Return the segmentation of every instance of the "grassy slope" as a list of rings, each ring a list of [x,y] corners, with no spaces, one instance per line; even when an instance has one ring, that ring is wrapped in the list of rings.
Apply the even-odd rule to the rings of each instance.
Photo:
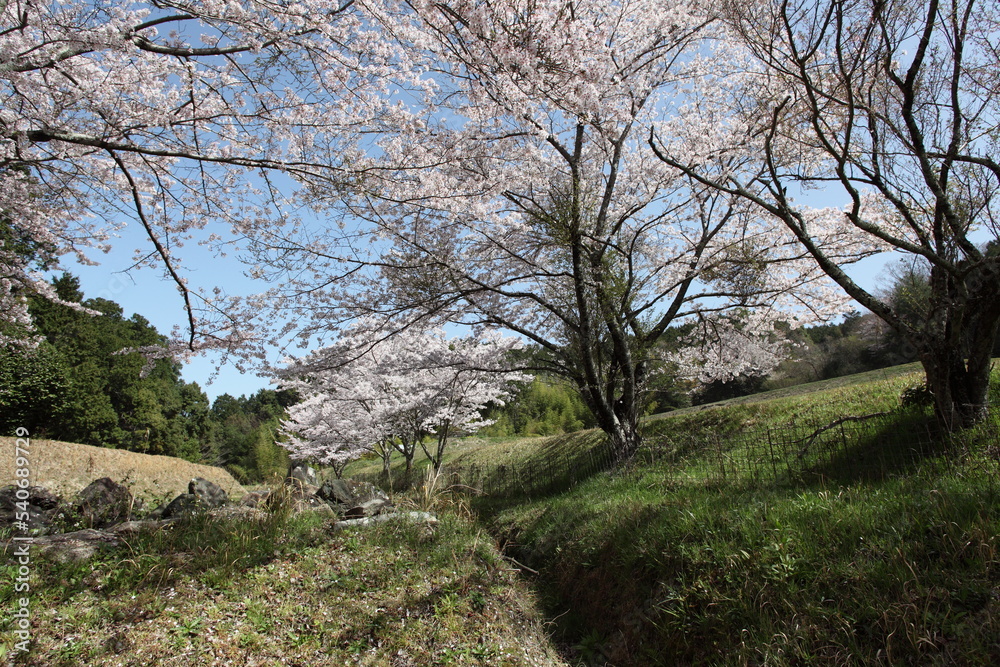
[[[646,419],[646,441],[656,444],[657,440],[680,434],[698,434],[710,432],[717,435],[740,432],[767,425],[783,425],[799,420],[828,421],[846,414],[860,414],[896,406],[899,392],[922,381],[922,372],[918,363],[796,386],[656,415]],[[602,436],[595,430],[560,436],[513,438],[466,438],[453,441],[445,453],[445,468],[478,465],[517,465],[533,460],[549,458],[568,448],[578,450],[591,448],[600,443]],[[344,476],[379,473],[381,460],[369,457],[349,464]],[[404,471],[402,457],[395,453],[393,461],[394,476]],[[419,468],[428,465],[426,457],[418,450],[414,464]]]
[[[281,510],[242,520],[199,518],[129,540],[128,545],[88,563],[62,565],[35,558],[32,564],[31,617],[33,644],[30,653],[14,656],[13,665],[55,666],[196,665],[383,665],[408,666],[442,665],[563,666],[543,631],[532,594],[495,550],[494,544],[475,524],[455,513],[446,515],[434,530],[406,524],[385,524],[369,529],[331,532],[330,525],[310,512],[287,519]],[[0,601],[6,613],[13,610],[15,564],[0,566]],[[0,622],[0,652],[10,659],[13,643],[11,620]]]
[[[611,474],[600,474],[560,495],[480,505],[480,517],[516,558],[541,571],[535,582],[570,651],[585,664],[642,665],[711,664],[1000,664],[1000,497],[975,466],[958,466],[879,483],[861,482],[834,487],[736,489],[701,483],[680,483],[662,461]],[[434,535],[407,526],[333,535],[315,518],[201,525],[134,539],[125,549],[83,566],[35,563],[32,597],[36,649],[19,664],[314,664],[428,665],[432,664],[563,665],[553,653],[523,581],[516,579],[480,528],[463,517],[448,515]],[[895,407],[900,389],[916,382],[914,375],[824,388],[801,387],[769,400],[680,412],[647,422],[647,439],[657,443],[698,432],[743,432],[805,418],[816,420]],[[601,436],[586,434],[515,441],[466,440],[451,451],[453,463],[538,461],[561,449],[593,447]],[[11,609],[13,569],[0,576],[0,606]],[[0,637],[9,647],[9,618],[0,623]]]
[[[704,406],[696,406],[658,415],[654,418],[672,417],[713,408],[767,402],[777,399],[799,399],[814,394],[866,385],[895,384],[901,381],[909,386],[923,381],[923,372],[919,363],[910,363],[853,375],[844,376],[805,384],[801,384],[719,402]]]
[[[859,480],[829,487],[756,488],[684,483],[662,462],[596,476],[565,493],[543,498],[516,498],[479,508],[514,556],[540,571],[538,583],[578,658],[591,664],[634,665],[716,664],[724,665],[879,664],[1000,664],[1000,495],[997,488],[996,431],[982,431],[964,443],[980,453],[961,465],[924,467],[903,477],[877,482]],[[730,406],[685,411],[647,422],[647,440],[666,441],[698,433],[741,433],[807,419],[819,423],[844,415],[896,409],[900,391],[920,378],[905,375],[861,383],[838,382],[815,393],[806,387],[762,400],[741,400]],[[541,440],[529,448],[540,456],[546,447]]]
[[[172,500],[176,495],[187,492],[189,481],[195,477],[202,477],[218,484],[235,500],[243,496],[245,490],[227,471],[218,467],[196,464],[177,458],[57,441],[31,438],[29,442],[28,457],[31,483],[68,497],[79,491],[96,479],[106,477],[129,486],[135,495],[149,501]],[[12,483],[15,478],[15,438],[0,436],[0,481],[0,485]]]

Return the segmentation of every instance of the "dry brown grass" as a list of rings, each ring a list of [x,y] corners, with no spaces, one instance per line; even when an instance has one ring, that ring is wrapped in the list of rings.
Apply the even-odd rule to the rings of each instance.
[[[29,447],[30,479],[32,484],[44,487],[67,498],[78,492],[97,478],[106,477],[129,486],[135,496],[148,500],[171,499],[181,493],[187,492],[188,482],[195,477],[201,477],[220,485],[235,500],[240,498],[246,491],[224,468],[197,464],[173,457],[146,454],[65,442],[31,438]],[[0,486],[13,483],[15,479],[15,437],[0,437]]]

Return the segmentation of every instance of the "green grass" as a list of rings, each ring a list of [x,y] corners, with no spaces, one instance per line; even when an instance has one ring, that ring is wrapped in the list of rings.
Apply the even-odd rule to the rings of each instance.
[[[479,498],[474,505],[511,557],[540,572],[534,579],[569,657],[582,665],[795,665],[1000,664],[1000,504],[996,421],[951,440],[935,434],[930,406],[902,406],[901,393],[923,382],[918,366],[913,365],[779,390],[653,417],[643,422],[645,444],[632,466],[598,474],[556,492]],[[602,443],[602,435],[592,432],[557,437],[464,442],[449,461],[452,471],[473,465],[509,466],[518,470],[566,469]],[[860,418],[879,412],[887,415],[843,423],[810,441],[809,435],[847,416]],[[786,449],[767,458],[779,444]],[[841,429],[850,436],[838,442]]]
[[[781,388],[742,397],[721,401],[711,404],[686,408],[654,416],[653,419],[677,416],[712,408],[768,402],[774,399],[784,399],[789,398],[794,400],[808,397],[812,394],[844,389],[850,394],[852,388],[860,389],[864,392],[866,386],[889,386],[896,385],[901,381],[905,384],[915,384],[923,381],[923,370],[919,363],[910,363],[867,372]]]
[[[507,537],[509,549],[541,572],[538,580],[570,643],[589,637],[587,652],[614,665],[733,664],[751,665],[842,664],[997,664],[1000,654],[1000,569],[998,497],[995,489],[971,491],[960,477],[898,479],[877,485],[821,490],[758,490],[742,493],[694,487],[661,492],[655,475],[637,473],[624,477],[596,479],[564,495],[504,508],[493,517],[495,531]]]
[[[470,437],[457,438],[450,442],[443,458],[443,466],[447,468],[459,465],[471,465],[496,462],[518,462],[530,458],[530,451],[533,445],[548,438],[534,437],[497,437],[493,438]],[[372,454],[348,464],[343,476],[372,475],[380,473],[382,469],[382,460]],[[394,453],[392,459],[393,476],[401,476],[406,468],[402,455]],[[421,471],[432,464],[419,448],[414,458],[414,468]]]
[[[199,519],[140,537],[84,566],[35,561],[32,586],[34,649],[15,665],[217,664],[520,665],[564,664],[554,651],[545,629],[556,633],[564,658],[584,665],[1000,665],[1000,443],[994,423],[906,458],[906,443],[889,437],[928,422],[928,407],[901,407],[899,395],[920,377],[905,369],[671,413],[645,421],[646,448],[624,469],[586,474],[559,492],[464,499],[444,484],[407,502],[443,511],[436,530],[393,523],[363,531],[335,532],[314,514],[289,515],[280,504],[259,518]],[[521,471],[585,462],[603,443],[599,432],[541,438],[456,440],[445,463],[452,469],[500,465]],[[795,475],[755,477],[735,464],[752,460],[755,444],[792,426],[812,430],[845,416],[890,412],[865,426],[852,446],[830,451],[818,440],[797,461]],[[0,604],[11,610],[13,574],[0,575]],[[361,461],[348,472],[377,471],[381,462]],[[527,581],[515,574],[517,562],[538,572]],[[0,636],[10,647],[10,618],[0,623]],[[536,594],[550,620],[543,625],[534,605]],[[723,475],[715,471],[719,455],[733,466]]]
[[[330,524],[313,513],[290,514],[280,507],[255,519],[200,517],[135,539],[126,546],[83,564],[60,564],[37,557],[33,562],[31,598],[32,651],[14,657],[13,665],[352,665],[562,665],[541,627],[533,596],[495,549],[494,542],[462,512],[444,511],[435,528],[395,521],[360,530],[333,531]],[[13,611],[12,563],[3,566],[0,605]],[[6,657],[11,657],[11,618],[4,618],[0,631]]]
[[[864,382],[844,381],[726,405],[683,411],[646,422],[647,448],[661,452],[620,470],[597,474],[562,493],[481,499],[476,506],[511,555],[539,572],[536,582],[572,656],[581,664],[640,665],[971,665],[1000,664],[1000,492],[996,422],[907,459],[894,458],[902,439],[885,439],[930,420],[929,408],[903,408],[899,393],[921,379],[908,373]],[[841,417],[889,411],[873,431],[830,460],[816,455],[801,468],[823,473],[748,485],[745,478],[703,474],[718,444],[732,461],[764,433],[798,424],[823,425]],[[531,456],[545,456],[548,440],[530,446]]]
[[[670,429],[725,434],[739,430],[765,426],[778,427],[803,421],[826,422],[851,414],[862,414],[899,408],[902,389],[922,384],[924,376],[918,365],[909,364],[902,366],[796,386],[701,406],[697,406],[655,416],[647,420],[655,433],[657,424],[668,421]]]
[[[752,440],[767,429],[783,429],[791,425],[824,424],[846,415],[860,415],[900,409],[900,392],[923,382],[919,365],[910,364],[903,366],[797,386],[653,416],[644,421],[643,434],[647,451],[674,448],[673,465],[675,473],[688,477],[702,478],[715,475],[715,464],[705,463],[706,443],[725,443],[730,458],[737,459],[744,455],[732,449],[733,440]],[[556,436],[509,438],[468,438],[455,440],[446,452],[444,467],[453,471],[475,467],[536,467],[540,470],[558,468],[568,471],[603,443],[603,435],[597,430]],[[369,457],[350,464],[344,475],[376,477],[381,471],[381,460]],[[924,424],[930,417],[929,409],[908,412],[907,419]],[[404,475],[403,457],[395,455],[393,459],[393,476],[397,480]],[[419,451],[414,462],[418,480],[429,461]]]

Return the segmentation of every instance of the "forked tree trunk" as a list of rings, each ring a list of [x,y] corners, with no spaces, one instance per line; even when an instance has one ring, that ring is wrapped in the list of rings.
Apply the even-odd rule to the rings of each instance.
[[[612,453],[613,465],[620,465],[631,459],[641,444],[637,405],[628,405],[620,398],[612,404],[607,395],[594,391],[588,391],[586,385],[580,387],[580,395],[594,417],[597,426],[607,435]]]
[[[629,422],[620,421],[613,425],[610,430],[606,429],[611,445],[614,465],[620,465],[629,461],[635,454],[642,442],[637,420]]]
[[[639,426],[639,408],[634,399],[638,392],[627,387],[620,391],[620,398],[612,399],[605,393],[587,391],[586,384],[580,388],[581,396],[595,418],[596,424],[608,437],[612,453],[613,464],[617,466],[629,461],[635,454],[642,442]],[[625,399],[626,395],[634,398],[630,401]]]
[[[983,298],[977,306],[966,309],[971,314],[962,324],[963,341],[958,344],[939,343],[923,347],[920,359],[926,374],[928,388],[934,397],[936,419],[940,426],[947,431],[955,431],[972,426],[986,419],[989,407],[988,403],[989,385],[992,366],[992,353],[1000,324],[1000,305],[992,298]]]
[[[926,374],[927,386],[934,398],[935,415],[940,426],[949,432],[963,429],[983,421],[988,415],[988,396],[991,362],[989,353],[971,353],[968,359],[963,358],[961,349],[939,349],[921,355],[921,362]]]

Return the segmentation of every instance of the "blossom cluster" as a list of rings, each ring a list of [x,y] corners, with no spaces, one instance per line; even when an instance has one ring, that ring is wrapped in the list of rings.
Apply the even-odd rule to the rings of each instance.
[[[321,349],[301,359],[290,361],[282,373],[285,387],[297,390],[304,400],[291,407],[282,427],[286,437],[284,444],[294,458],[336,466],[377,447],[391,446],[394,441],[404,440],[412,445],[426,436],[445,436],[448,432],[472,433],[492,422],[482,415],[487,406],[501,406],[517,384],[528,379],[524,374],[506,369],[512,351],[521,345],[516,339],[485,331],[482,335],[448,338],[442,330],[421,331],[407,330],[387,337],[362,322],[344,333],[335,344]]]

